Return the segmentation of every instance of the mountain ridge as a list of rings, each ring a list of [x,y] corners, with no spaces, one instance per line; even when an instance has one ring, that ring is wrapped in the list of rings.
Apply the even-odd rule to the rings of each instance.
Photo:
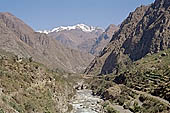
[[[135,61],[142,58],[149,53],[153,54],[170,47],[170,41],[168,37],[170,36],[169,29],[170,21],[170,5],[168,1],[169,0],[156,0],[154,3],[148,6],[142,6],[138,8],[133,12],[132,11],[129,15],[121,25],[119,31],[114,34],[109,44],[105,47],[100,56],[95,58],[94,60],[86,70],[85,73],[90,74],[98,73],[102,74],[117,73],[119,67],[121,67],[125,64],[126,64],[130,61]]]
[[[56,27],[51,30],[38,30],[37,32],[48,34],[54,32],[58,32],[67,30],[66,31],[72,30],[79,29],[85,32],[91,32],[96,30],[99,29],[104,31],[104,29],[100,27],[89,26],[85,24],[74,24],[76,25],[68,26],[62,26]]]
[[[111,37],[111,36],[118,28],[116,25],[112,24],[104,31],[102,28],[98,27],[89,26],[84,24],[75,24],[77,25],[63,27],[63,26],[58,27],[51,30],[38,31],[38,32],[47,34],[48,36],[53,38],[57,40],[63,44],[64,46],[82,51],[87,52],[93,55],[98,55],[102,50],[106,44],[110,41]]]
[[[54,39],[55,39],[61,43],[66,47],[78,50],[79,51],[90,53],[90,50],[95,43],[96,39],[103,33],[103,30],[99,28],[85,25],[86,24],[77,24],[77,25],[65,27],[61,27],[55,28],[47,33],[48,36],[53,38]]]
[[[20,56],[29,58],[30,57],[31,57],[38,62],[40,62],[51,68],[58,68],[62,70],[73,72],[75,72],[79,70],[79,72],[83,70],[93,57],[92,55],[75,50],[67,48],[66,48],[59,42],[49,37],[45,34],[38,33],[33,30],[32,28],[27,25],[21,20],[9,13],[0,13],[0,40],[0,45],[1,49],[8,51]]]

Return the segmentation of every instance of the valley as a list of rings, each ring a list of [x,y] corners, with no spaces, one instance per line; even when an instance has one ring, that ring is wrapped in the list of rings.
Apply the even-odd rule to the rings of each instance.
[[[151,4],[138,6],[133,12],[130,12],[126,19],[119,25],[110,24],[106,29],[101,28],[79,23],[74,25],[54,27],[52,30],[35,30],[14,15],[8,12],[0,12],[0,113],[170,113],[170,4],[169,0],[156,0]]]

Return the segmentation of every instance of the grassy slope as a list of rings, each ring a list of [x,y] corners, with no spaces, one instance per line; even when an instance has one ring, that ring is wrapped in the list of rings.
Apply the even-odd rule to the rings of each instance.
[[[27,59],[24,59],[20,62],[18,62],[16,56],[14,56],[9,53],[3,52],[5,51],[0,51],[0,113],[10,112],[18,112],[16,111],[23,113],[29,112],[50,113],[61,112],[65,112],[71,109],[69,106],[67,101],[70,99],[74,92],[72,88],[72,82],[66,82],[69,81],[58,73],[49,70],[44,66],[40,64],[35,62],[31,62]]]

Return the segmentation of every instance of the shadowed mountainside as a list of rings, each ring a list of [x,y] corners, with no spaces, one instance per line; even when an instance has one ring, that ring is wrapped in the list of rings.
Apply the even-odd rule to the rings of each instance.
[[[90,51],[90,53],[97,55],[99,55],[106,45],[108,44],[112,37],[115,32],[119,29],[116,25],[113,24],[109,25],[109,27],[104,31],[106,32],[102,32],[104,33],[100,35],[97,39],[95,43],[92,47]]]

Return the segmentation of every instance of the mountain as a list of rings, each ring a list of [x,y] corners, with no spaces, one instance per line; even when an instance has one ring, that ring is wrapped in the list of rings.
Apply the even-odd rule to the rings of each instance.
[[[117,25],[112,24],[110,25],[109,26],[105,31],[106,32],[102,32],[104,33],[100,35],[97,39],[95,43],[92,47],[90,51],[90,53],[97,55],[101,54],[100,53],[109,42],[111,39],[113,35],[119,28],[120,27],[115,26]]]
[[[45,34],[36,32],[30,27],[24,23],[24,22],[13,15],[9,13],[0,13],[0,45],[1,49],[6,50],[4,51],[12,52],[20,57],[24,57],[28,58],[32,57],[35,61],[42,63],[51,68],[63,70],[71,72],[79,72],[85,69],[88,64],[93,58],[93,56],[87,53],[82,52],[64,47],[61,43],[54,39],[49,37]]]
[[[42,30],[38,31],[38,32],[47,34],[55,32],[67,31],[74,30],[80,30],[84,32],[92,32],[96,30],[101,29],[96,27],[86,25],[84,24],[76,24],[78,25],[69,26],[65,26],[67,27],[63,26],[57,27],[51,30],[46,30],[40,31]]]
[[[104,101],[103,106],[107,113],[126,113],[124,112],[132,113],[170,113],[170,55],[170,17],[170,4],[169,0],[156,0],[152,5],[138,7],[135,11],[130,13],[128,17],[124,20],[119,29],[113,36],[111,40],[107,46],[103,50],[100,55],[95,58],[86,70],[85,73],[92,77],[92,80],[87,84],[90,84],[93,91],[92,94],[95,96],[100,96]]]
[[[89,26],[84,24],[76,24],[78,25],[69,26],[65,26],[67,27],[62,26],[55,28],[51,30],[37,31],[41,33],[46,33],[48,36],[53,38],[57,40],[63,44],[64,46],[75,49],[86,52],[90,52],[90,51],[92,47],[95,43],[98,37],[103,33],[103,29],[102,29],[98,27]]]
[[[119,67],[123,68],[124,66],[129,65],[130,62],[139,60],[148,54],[152,54],[166,49],[170,47],[170,26],[170,4],[169,0],[156,0],[154,3],[148,6],[144,6],[138,7],[135,11],[130,13],[128,17],[124,20],[120,27],[120,28],[113,36],[109,44],[105,47],[100,56],[96,57],[85,71],[86,74],[101,74],[118,73]]]

